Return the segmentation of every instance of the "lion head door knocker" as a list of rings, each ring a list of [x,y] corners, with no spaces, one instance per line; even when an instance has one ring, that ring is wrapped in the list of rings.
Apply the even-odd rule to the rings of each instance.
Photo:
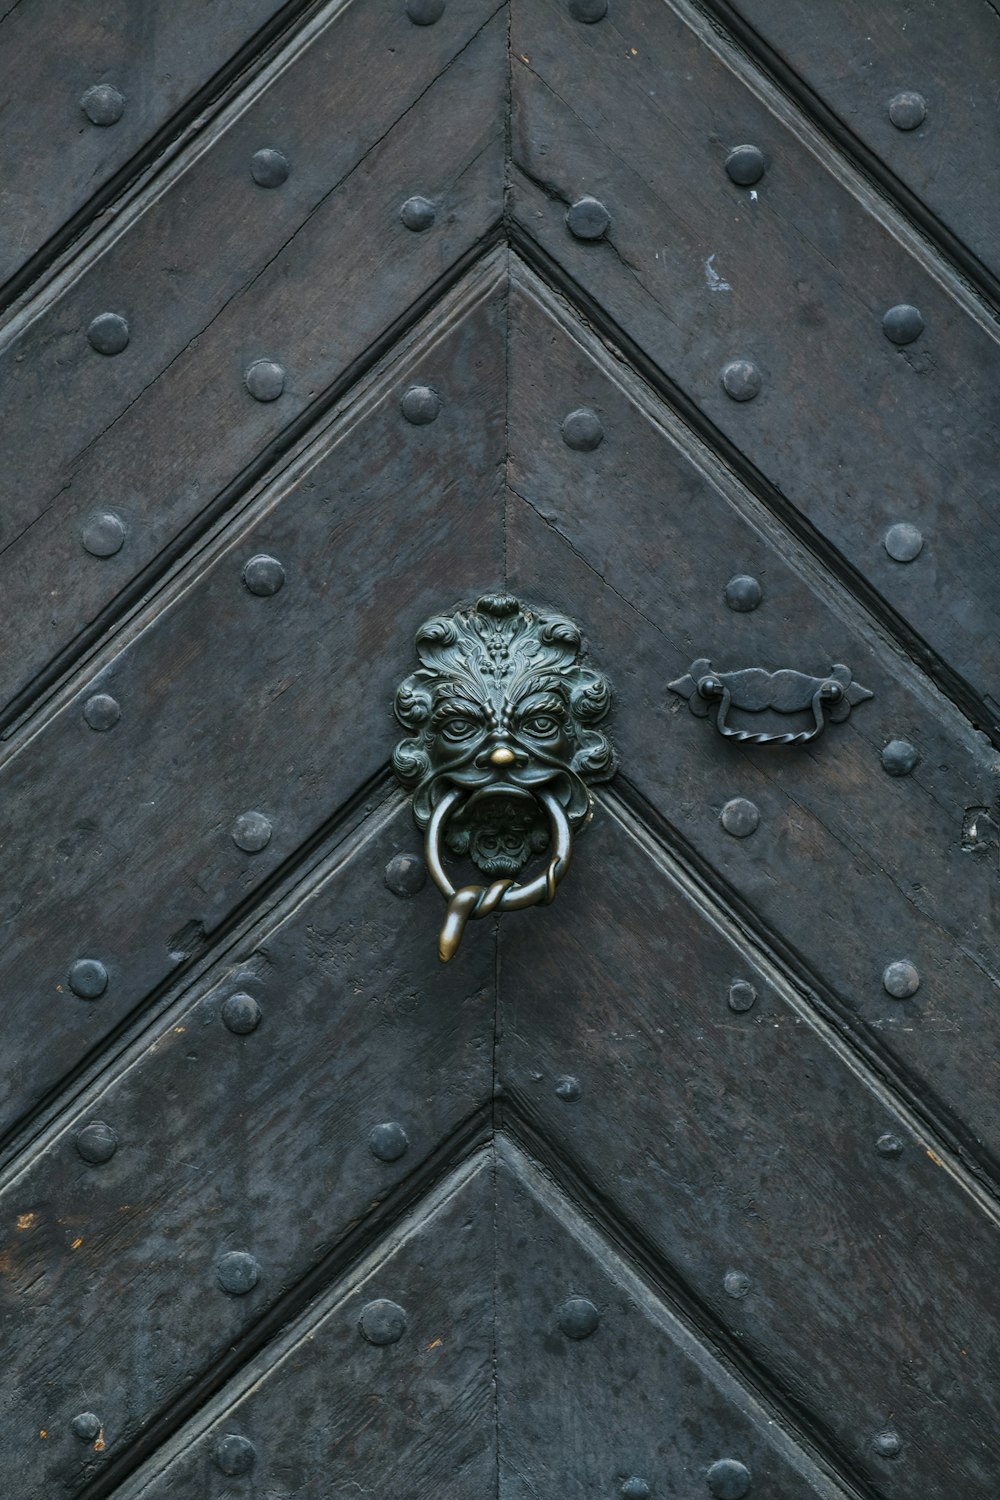
[[[610,708],[611,692],[605,676],[584,662],[579,628],[565,617],[528,608],[511,596],[486,594],[474,606],[428,619],[415,637],[420,667],[400,684],[394,701],[397,718],[411,734],[397,745],[392,762],[401,782],[411,790],[414,818],[425,834],[426,865],[449,905],[439,936],[439,955],[443,962],[453,957],[468,920],[551,902],[571,860],[574,837],[590,819],[593,801],[586,782],[607,780],[615,771],[615,752],[599,726]],[[467,857],[489,881],[456,888],[443,866],[443,845],[456,857]],[[520,874],[535,856],[546,861],[539,874],[521,884]]]

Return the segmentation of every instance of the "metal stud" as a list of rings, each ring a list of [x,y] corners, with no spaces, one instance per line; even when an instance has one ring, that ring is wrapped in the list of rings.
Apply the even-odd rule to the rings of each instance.
[[[94,958],[83,958],[73,962],[68,975],[68,984],[73,993],[81,998],[92,1000],[100,997],[108,987],[108,973],[103,963]]]
[[[611,223],[610,214],[604,205],[593,196],[585,195],[571,205],[565,217],[567,226],[576,239],[594,241],[603,237]]]
[[[750,575],[736,575],[730,579],[725,587],[724,594],[725,601],[730,609],[736,612],[751,612],[758,607],[762,599],[762,591],[760,583]]]
[[[561,431],[564,442],[572,449],[580,451],[592,451],[600,445],[604,437],[603,426],[596,412],[589,408],[583,407],[570,412],[564,419],[561,425]]]
[[[887,744],[881,753],[881,763],[885,772],[894,777],[902,777],[911,773],[918,763],[920,758],[919,753],[910,742],[894,739]]]
[[[560,1078],[556,1086],[555,1093],[563,1102],[576,1102],[581,1098],[582,1090],[578,1080],[574,1076],[567,1075]]]
[[[84,549],[94,557],[106,558],[116,554],[121,548],[124,542],[126,533],[124,524],[119,516],[111,511],[94,513],[85,524],[81,533],[81,539]]]
[[[87,331],[88,341],[95,350],[107,356],[117,355],[127,347],[130,337],[129,325],[124,317],[116,313],[106,312],[99,315],[92,320]]]
[[[872,1446],[874,1450],[880,1457],[894,1459],[899,1455],[902,1446],[901,1441],[897,1433],[889,1428],[875,1435],[872,1441]]]
[[[918,528],[910,523],[904,522],[892,525],[885,535],[883,544],[888,555],[895,561],[905,563],[913,561],[921,552],[923,545],[923,537]]]
[[[96,1120],[89,1122],[77,1132],[74,1143],[79,1156],[85,1161],[91,1164],[102,1164],[110,1160],[117,1150],[118,1138],[113,1128],[104,1121]]]
[[[587,24],[592,24],[602,20],[608,13],[608,0],[568,0],[568,10],[571,17],[580,22]]]
[[[414,232],[423,232],[433,225],[436,215],[436,209],[434,203],[422,196],[413,196],[405,201],[400,208],[400,218],[405,227]]]
[[[408,1138],[406,1132],[398,1122],[388,1121],[374,1125],[368,1135],[368,1145],[373,1155],[379,1160],[390,1163],[402,1157],[408,1148]]]
[[[223,1474],[230,1477],[240,1476],[250,1472],[256,1462],[256,1451],[254,1445],[245,1437],[235,1434],[225,1434],[215,1444],[212,1454],[213,1461]]]
[[[721,381],[726,394],[736,402],[748,402],[757,396],[761,388],[761,376],[759,370],[751,361],[744,359],[732,360],[725,365],[721,373]]]
[[[73,1417],[70,1425],[75,1436],[84,1441],[93,1441],[100,1435],[102,1424],[99,1417],[95,1413],[89,1412],[82,1412]]]
[[[897,1157],[902,1154],[904,1147],[902,1140],[890,1133],[885,1133],[879,1137],[876,1143],[876,1148],[879,1154],[888,1157]]]
[[[580,1297],[572,1297],[562,1304],[558,1311],[558,1321],[561,1331],[568,1337],[575,1340],[582,1340],[592,1335],[599,1325],[600,1315],[596,1306],[590,1300]]]
[[[272,831],[270,822],[264,814],[256,811],[248,811],[237,817],[232,828],[232,838],[237,847],[246,852],[255,853],[264,849],[270,841]]]
[[[257,185],[270,189],[278,187],[286,181],[289,175],[290,167],[287,157],[279,150],[272,148],[262,148],[255,153],[251,160],[251,176]]]
[[[632,1476],[623,1483],[620,1493],[624,1500],[648,1500],[652,1493],[649,1484],[643,1479],[637,1476]]]
[[[723,1281],[723,1287],[726,1294],[735,1299],[741,1299],[749,1294],[751,1287],[750,1277],[744,1272],[737,1270],[728,1270],[725,1275]]]
[[[908,304],[900,304],[889,309],[883,316],[882,326],[885,337],[898,346],[906,345],[917,339],[924,329],[924,321],[918,309]]]
[[[892,997],[898,999],[909,998],[917,992],[920,982],[918,971],[910,960],[897,960],[888,965],[883,974],[883,985],[886,992]]]
[[[384,878],[386,887],[394,894],[400,897],[410,897],[422,890],[426,882],[427,872],[425,861],[420,855],[409,853],[399,853],[392,857],[386,865]]]
[[[406,0],[405,7],[408,18],[415,24],[421,26],[428,26],[437,22],[445,11],[445,0]]]
[[[913,91],[904,91],[891,98],[888,107],[888,113],[891,123],[900,131],[910,131],[917,128],[926,118],[926,103],[922,95]]]
[[[217,1279],[223,1290],[232,1296],[241,1296],[250,1292],[258,1283],[261,1268],[254,1256],[244,1251],[231,1251],[222,1256],[216,1267]]]
[[[734,979],[729,986],[728,997],[729,1008],[735,1012],[742,1013],[750,1010],[755,1004],[757,997],[756,989],[752,983],[743,979]]]
[[[750,144],[742,144],[731,149],[726,158],[725,165],[727,174],[736,185],[751,186],[760,180],[764,173],[765,163],[763,152],[757,146]]]
[[[734,798],[727,802],[721,810],[720,821],[725,831],[733,836],[741,839],[752,835],[759,826],[760,817],[758,808],[749,800],[742,798]]]
[[[283,586],[285,579],[284,569],[278,560],[268,554],[256,554],[245,564],[242,575],[243,581],[249,592],[260,597],[270,597],[277,593]]]
[[[723,1459],[712,1464],[707,1473],[706,1478],[709,1490],[716,1500],[740,1500],[749,1493],[751,1486],[751,1474],[744,1464],[732,1459]]]
[[[271,359],[262,358],[250,363],[244,374],[244,382],[249,395],[259,402],[266,403],[277,400],[284,392],[286,372],[281,364]]]
[[[237,1035],[249,1035],[259,1026],[262,1016],[261,1007],[254,997],[244,992],[235,992],[227,997],[223,1003],[220,1012],[223,1023],[230,1032]]]
[[[442,403],[438,393],[428,386],[417,385],[409,388],[401,398],[400,407],[403,417],[413,425],[426,425],[431,423],[438,417]]]
[[[125,105],[125,99],[121,92],[111,84],[96,84],[84,92],[80,100],[80,106],[91,123],[103,127],[111,126],[121,119]]]
[[[121,714],[120,706],[114,698],[107,694],[102,693],[91,696],[84,705],[83,714],[85,721],[92,730],[105,733],[119,722]]]
[[[395,1302],[385,1299],[378,1299],[369,1303],[363,1308],[359,1320],[359,1328],[366,1341],[377,1346],[385,1346],[399,1341],[406,1329],[407,1319],[404,1309]]]

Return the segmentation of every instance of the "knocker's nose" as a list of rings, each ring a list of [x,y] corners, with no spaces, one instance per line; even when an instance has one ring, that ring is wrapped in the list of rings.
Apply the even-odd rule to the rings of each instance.
[[[500,745],[493,749],[488,758],[490,763],[498,767],[506,767],[511,765],[516,761],[517,757],[514,751],[506,746]]]

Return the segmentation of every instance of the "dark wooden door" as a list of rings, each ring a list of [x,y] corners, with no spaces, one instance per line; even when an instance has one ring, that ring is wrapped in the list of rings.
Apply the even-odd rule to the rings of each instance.
[[[4,474],[1,517],[2,1119],[3,1494],[31,1497],[353,1497],[964,1500],[993,1493],[999,1468],[997,1292],[1000,672],[997,14],[991,5],[826,0],[337,0],[328,4],[24,0],[1,7]],[[552,905],[473,922],[449,965],[435,957],[443,901],[426,877],[408,798],[392,776],[393,700],[421,621],[497,589],[576,620],[615,690],[610,729],[620,761]],[[673,689],[695,662],[716,673],[848,670],[871,695],[809,740],[779,702],[731,722],[800,737],[774,746],[725,737],[716,710]]]

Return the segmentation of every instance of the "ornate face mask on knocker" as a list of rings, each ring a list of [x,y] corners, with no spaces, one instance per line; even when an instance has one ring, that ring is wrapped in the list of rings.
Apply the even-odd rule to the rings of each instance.
[[[611,693],[607,678],[584,662],[579,628],[565,617],[533,610],[507,595],[485,595],[474,606],[429,619],[416,635],[416,649],[421,665],[397,690],[394,711],[410,735],[397,745],[392,762],[402,783],[412,789],[414,817],[425,834],[427,866],[449,904],[439,939],[439,956],[446,962],[455,953],[468,920],[550,901],[570,862],[574,837],[590,818],[593,801],[586,782],[607,780],[615,771],[615,753],[599,725],[610,709]],[[455,856],[467,856],[490,882],[456,888],[444,869],[442,844]],[[543,870],[522,885],[517,878],[532,858],[545,855]]]

